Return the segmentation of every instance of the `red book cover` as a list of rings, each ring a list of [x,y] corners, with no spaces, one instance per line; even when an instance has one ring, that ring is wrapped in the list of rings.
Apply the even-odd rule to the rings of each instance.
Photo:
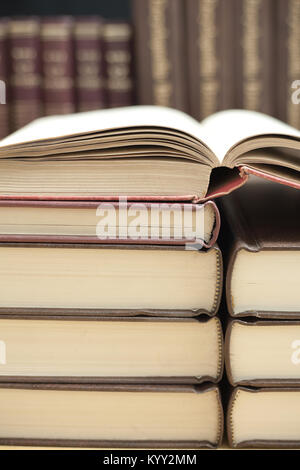
[[[114,22],[107,22],[104,26],[104,52],[105,62],[106,90],[108,103],[108,107],[130,106],[134,104],[133,89],[133,75],[132,52],[132,29],[131,25],[125,22],[118,21]]]
[[[104,108],[105,106],[104,66],[102,33],[103,29],[103,22],[101,18],[96,16],[90,17],[80,17],[76,18],[74,33],[75,47],[75,63],[76,89],[77,111],[86,111]]]
[[[64,114],[75,112],[74,63],[73,36],[73,18],[65,16],[63,17],[43,18],[41,34],[42,42],[43,74],[43,92],[45,111],[45,115]]]
[[[10,83],[11,99],[11,122],[12,130],[16,130],[42,115],[41,78],[40,30],[40,22],[38,18],[34,17],[28,17],[26,18],[17,18],[9,20],[9,46],[8,51],[10,66],[10,75],[9,79]]]

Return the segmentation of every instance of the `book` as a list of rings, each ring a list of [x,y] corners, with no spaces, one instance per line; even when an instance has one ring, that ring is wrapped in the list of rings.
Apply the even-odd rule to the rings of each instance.
[[[209,248],[215,244],[219,233],[220,225],[220,216],[216,204],[212,201],[208,201],[202,204],[133,203],[124,202],[114,203],[92,201],[88,202],[70,201],[40,201],[0,200],[0,241],[5,242],[18,242],[16,241],[55,243],[112,243],[173,244],[177,245],[186,244],[200,248]]]
[[[222,327],[219,319],[215,317],[207,320],[159,318],[106,318],[84,317],[80,318],[70,317],[30,317],[2,316],[0,320],[1,330],[1,344],[5,351],[1,356],[0,369],[0,382],[87,383],[190,383],[217,382],[222,378],[223,360],[223,348]]]
[[[222,259],[220,250],[216,245],[208,250],[186,250],[184,246],[84,244],[65,244],[11,243],[3,242],[0,247],[1,264],[0,269],[1,294],[0,299],[0,312],[4,314],[79,315],[96,315],[135,316],[139,315],[194,316],[201,314],[214,315],[218,310],[222,288]]]
[[[200,120],[220,110],[236,107],[235,100],[235,84],[233,78],[233,70],[235,70],[234,55],[234,49],[232,45],[235,41],[234,33],[235,29],[234,21],[235,17],[234,13],[235,9],[234,0],[191,0],[183,2],[186,12],[186,36],[188,63],[188,76],[189,106],[190,114],[195,118]]]
[[[91,200],[118,200],[120,196],[126,196],[129,200],[150,201],[154,200],[199,202],[229,193],[246,182],[250,173],[300,189],[299,164],[300,132],[274,118],[255,112],[240,110],[221,111],[199,123],[181,111],[155,106],[135,106],[61,116],[42,118],[0,141],[0,199]]]
[[[106,21],[103,26],[104,69],[105,75],[105,87],[107,103],[109,108],[125,106],[129,106],[134,104],[134,83],[133,74],[132,51],[132,27],[128,22],[120,21],[110,22]]]
[[[277,30],[275,24],[276,2],[269,0],[234,0],[234,12],[235,18],[234,22],[236,30],[235,34],[237,49],[235,55],[235,65],[234,72],[236,75],[236,106],[240,108],[263,112],[271,115],[275,115],[275,78],[280,71],[277,69],[275,53],[275,39],[277,34]],[[230,73],[232,78],[233,72]]]
[[[103,35],[103,22],[101,18],[97,16],[85,16],[75,18],[74,31],[75,63],[76,101],[77,111],[87,111],[95,109],[101,109],[106,107],[104,66]]]
[[[185,26],[184,21],[185,13],[184,2],[180,0],[161,0],[157,1],[145,0],[132,0],[132,8],[134,35],[136,72],[138,92],[138,104],[151,104],[176,108],[188,112],[188,102],[187,83],[185,72],[187,67],[185,41]]]
[[[294,321],[259,321],[253,322],[247,321],[234,320],[227,326],[226,337],[226,365],[227,377],[232,385],[243,385],[259,387],[290,386],[298,386],[300,383],[300,372],[299,368],[300,360],[300,322]]]
[[[300,46],[298,25],[300,17],[300,3],[296,0],[277,0],[276,5],[276,29],[277,33],[275,42],[276,46],[276,59],[277,63],[276,76],[276,96],[277,116],[291,125],[299,129],[300,127],[300,100],[299,89],[300,85],[299,80],[299,62]]]
[[[215,447],[221,442],[223,431],[223,413],[219,391],[216,386],[196,387],[185,385],[102,385],[14,384],[0,384],[0,409],[1,417],[0,440],[2,445],[16,445],[65,446],[117,448],[166,448],[170,447],[185,448]]]
[[[73,34],[74,21],[72,17],[66,16],[60,16],[56,17],[43,17],[41,25],[42,60],[43,72],[43,88],[44,114],[48,115],[63,114],[71,113],[75,111],[75,85],[74,80],[75,74]]]
[[[227,431],[230,447],[255,448],[288,448],[299,447],[300,435],[300,388],[275,388],[250,389],[242,387],[238,387],[233,390],[231,397],[227,414]]]
[[[10,133],[10,123],[8,95],[9,91],[9,85],[8,80],[9,76],[8,63],[8,22],[9,22],[8,18],[1,18],[0,21],[0,93],[1,91],[0,100],[0,140],[6,136]]]
[[[10,19],[8,27],[9,42],[8,46],[9,74],[10,101],[11,115],[11,123],[12,131],[20,128],[31,121],[43,115],[42,104],[42,80],[41,59],[40,36],[40,21],[38,17],[17,17]]]
[[[219,205],[224,226],[223,234],[228,233],[227,239],[222,246],[224,250],[228,250],[228,254],[226,282],[226,296],[228,311],[234,317],[252,316],[277,319],[300,318],[300,298],[298,284],[300,273],[300,246],[299,242],[300,224],[299,216],[300,202],[298,191],[272,182],[254,178],[243,188],[221,199]]]

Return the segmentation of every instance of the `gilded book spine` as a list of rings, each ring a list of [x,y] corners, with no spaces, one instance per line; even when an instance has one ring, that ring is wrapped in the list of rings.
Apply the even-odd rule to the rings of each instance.
[[[219,110],[233,106],[234,96],[234,87],[233,50],[232,46],[233,32],[232,0],[190,0],[187,4],[187,27],[189,94],[190,112],[196,119],[200,120]]]
[[[45,112],[46,115],[73,113],[75,109],[74,63],[73,36],[73,20],[69,17],[58,17],[56,18],[45,18],[42,22],[42,29],[41,33],[42,41],[43,75],[43,89]]]
[[[106,92],[108,107],[129,106],[134,104],[133,91],[133,82],[132,45],[132,29],[131,25],[125,22],[107,22],[104,26],[103,32],[104,48],[105,73],[106,85]]]
[[[273,74],[274,58],[274,40],[273,36],[274,14],[274,2],[271,0],[235,0],[236,24],[236,45],[237,43],[236,65],[235,69],[237,82],[237,94],[236,103],[237,107],[262,112],[273,115],[275,114],[275,89],[274,84],[275,78]]]
[[[277,113],[278,117],[296,128],[300,129],[300,30],[299,26],[300,22],[300,0],[277,0],[276,28],[278,41],[276,55],[277,58],[276,89]]]
[[[12,130],[18,129],[34,119],[39,118],[42,114],[41,77],[40,31],[40,23],[38,19],[34,17],[28,18],[19,18],[10,20],[9,25],[9,55],[10,73],[11,109],[11,122]]]
[[[0,20],[0,140],[4,137],[9,134],[10,129],[9,124],[9,101],[8,90],[9,92],[8,83],[8,56],[7,54],[8,46],[7,42],[8,38],[8,20],[4,18]]]
[[[188,112],[187,84],[186,75],[185,30],[184,14],[185,2],[181,0],[133,0],[134,37],[135,47],[135,60],[138,90],[138,104],[152,104],[177,108]]]
[[[75,65],[76,87],[76,99],[78,111],[86,111],[104,108],[106,104],[105,99],[104,59],[103,54],[103,23],[100,17],[80,17],[76,19],[74,32],[75,42]]]

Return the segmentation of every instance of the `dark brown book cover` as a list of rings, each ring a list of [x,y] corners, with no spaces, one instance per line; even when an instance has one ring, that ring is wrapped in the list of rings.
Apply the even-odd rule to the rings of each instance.
[[[113,448],[159,448],[163,449],[170,448],[184,448],[188,449],[199,448],[216,448],[222,441],[224,426],[224,418],[220,392],[218,387],[213,385],[202,385],[198,386],[186,385],[141,385],[119,384],[36,384],[18,384],[14,383],[8,384],[1,383],[0,388],[5,389],[37,390],[74,391],[88,391],[127,392],[142,393],[146,392],[157,393],[203,393],[213,391],[217,392],[218,410],[218,438],[216,443],[212,443],[207,441],[155,441],[143,440],[133,441],[81,440],[43,439],[9,438],[0,438],[0,445],[48,446],[67,447],[90,447]]]
[[[134,89],[133,66],[132,35],[132,27],[129,23],[121,21],[110,22],[106,21],[103,27],[104,68],[105,72],[105,84],[107,104],[109,108],[124,106],[129,106],[134,104]]]
[[[9,81],[10,83],[11,121],[12,131],[21,127],[42,115],[42,103],[41,86],[42,82],[41,71],[40,27],[40,21],[37,17],[12,18],[9,23],[9,61],[10,73]]]
[[[76,17],[75,21],[74,30],[75,61],[76,101],[78,111],[87,111],[106,107],[104,65],[103,40],[103,22],[101,18],[96,16]]]
[[[9,85],[8,80],[9,76],[8,67],[8,28],[9,20],[6,18],[1,18],[0,21],[0,84],[1,88],[0,103],[0,139],[6,136],[10,133],[9,116]]]
[[[257,321],[244,321],[240,320],[230,319],[227,326],[225,336],[225,361],[226,373],[229,383],[233,386],[265,387],[300,387],[300,378],[280,378],[276,377],[264,379],[247,379],[240,381],[235,381],[233,377],[231,364],[230,357],[230,347],[231,337],[233,326],[237,323],[243,325],[254,326],[263,328],[265,326],[300,326],[300,321],[275,321],[277,320],[265,321],[261,320]]]
[[[73,36],[73,18],[66,16],[59,17],[47,17],[43,18],[41,28],[42,52],[43,78],[43,89],[44,109],[46,115],[65,114],[71,113],[75,111],[75,82]]]
[[[132,309],[116,308],[111,309],[95,308],[44,308],[0,307],[0,314],[11,315],[23,315],[52,316],[70,315],[73,316],[89,316],[130,317],[140,316],[169,317],[195,317],[201,315],[215,316],[218,311],[221,299],[223,282],[223,263],[221,250],[216,244],[208,250],[214,250],[216,253],[217,271],[216,280],[216,286],[213,305],[211,311],[200,307],[196,310],[178,310],[143,308]],[[76,248],[95,249],[154,250],[178,250],[185,251],[185,245],[144,245],[138,244],[134,245],[126,244],[100,244],[59,243],[27,243],[20,240],[16,242],[0,242],[0,246],[5,247],[30,247],[36,249],[42,248],[61,249],[66,248],[71,250]]]
[[[184,4],[187,11],[186,20],[186,34],[188,61],[189,96],[190,114],[199,121],[220,110],[234,107],[234,83],[235,79],[233,42],[234,38],[234,0],[201,0],[190,0]]]
[[[275,439],[270,436],[270,439],[266,440],[257,438],[258,439],[249,440],[237,443],[236,445],[234,442],[234,430],[232,418],[232,413],[235,405],[235,401],[239,391],[246,391],[250,393],[258,394],[261,392],[279,392],[283,393],[288,392],[299,392],[299,388],[261,388],[257,389],[244,387],[236,387],[232,389],[230,398],[228,404],[226,415],[226,424],[228,443],[231,448],[240,448],[265,449],[263,448],[286,449],[299,448],[300,441],[286,440],[281,440]],[[274,413],[276,413],[276,409],[274,409]]]
[[[219,319],[198,318],[142,317],[113,317],[81,316],[50,316],[21,315],[0,315],[0,326],[2,320],[12,319],[15,320],[27,320],[30,326],[30,321],[34,321],[75,322],[80,322],[83,324],[87,322],[117,322],[144,323],[149,324],[154,323],[191,323],[195,325],[199,323],[205,324],[209,321],[216,321],[218,333],[218,349],[217,353],[219,358],[218,363],[218,373],[216,377],[206,375],[192,376],[166,376],[168,375],[158,376],[148,375],[143,377],[139,376],[86,376],[69,376],[65,377],[61,376],[36,376],[29,375],[25,376],[16,375],[12,376],[4,375],[0,375],[0,382],[26,383],[34,381],[34,383],[63,383],[74,384],[79,383],[96,384],[100,383],[123,384],[187,384],[218,383],[222,379],[224,362],[224,354],[223,335],[221,323]],[[156,338],[153,338],[154,343]]]
[[[300,11],[300,2],[297,0],[276,0],[276,7],[276,71],[275,75],[276,83],[276,113],[278,118],[288,123],[298,129],[300,129],[300,69],[299,65],[300,49],[299,31]]]
[[[133,0],[132,4],[134,27],[135,59],[135,67],[137,76],[138,96],[138,104],[151,104],[176,108],[188,112],[187,83],[186,76],[185,29],[184,18],[185,14],[184,7],[185,2],[178,0]]]
[[[276,74],[273,69],[274,65],[274,38],[276,31],[274,27],[275,9],[275,2],[272,0],[234,0],[235,29],[235,43],[236,47],[235,62],[235,67],[232,75],[236,81],[236,94],[237,94],[235,106],[238,108],[248,109],[274,115],[275,111],[275,80]]]
[[[243,187],[226,196],[219,200],[219,206],[223,225],[222,248],[226,253],[226,297],[229,314],[233,315],[233,310],[231,290],[231,281],[233,268],[239,250],[246,250],[250,252],[258,252],[264,250],[300,250],[300,242],[299,238],[300,228],[300,203],[299,192],[295,189],[266,180],[253,178]],[[300,318],[300,310],[296,312],[269,312],[256,310],[235,314],[234,317],[253,316],[264,318]]]

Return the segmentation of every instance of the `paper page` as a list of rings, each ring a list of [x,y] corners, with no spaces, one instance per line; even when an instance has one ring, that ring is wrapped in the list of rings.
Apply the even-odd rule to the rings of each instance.
[[[205,141],[218,158],[221,164],[224,157],[231,147],[241,141],[250,137],[274,134],[278,134],[300,138],[300,131],[274,118],[255,111],[241,110],[227,110],[216,113],[202,121],[202,128],[204,132],[204,137]]]
[[[2,140],[0,143],[0,147],[28,142],[37,140],[63,137],[69,135],[84,134],[90,132],[102,131],[121,128],[144,126],[156,126],[178,130],[185,132],[197,138],[201,130],[201,125],[191,117],[180,111],[170,108],[155,106],[134,106],[132,107],[127,107],[79,113],[61,116],[53,116],[41,118],[36,120]]]

